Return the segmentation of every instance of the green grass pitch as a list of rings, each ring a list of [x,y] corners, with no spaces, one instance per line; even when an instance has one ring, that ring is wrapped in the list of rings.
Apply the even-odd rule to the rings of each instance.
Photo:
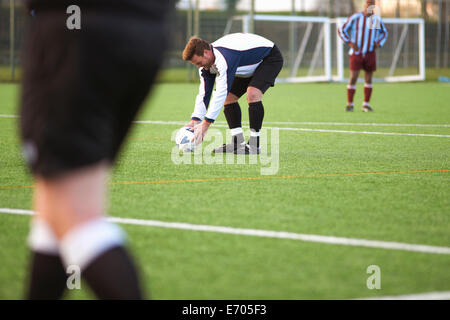
[[[247,156],[244,164],[176,164],[170,159],[174,144],[170,135],[181,125],[141,123],[134,126],[111,177],[109,215],[117,217],[319,235],[450,247],[450,88],[449,84],[429,83],[375,84],[372,102],[374,113],[361,113],[363,86],[358,84],[354,113],[345,113],[346,84],[278,84],[264,96],[266,126],[279,127],[279,170],[272,176],[261,175],[262,163],[250,164]],[[450,291],[450,255],[333,244],[133,225],[122,225],[127,232],[132,252],[137,261],[146,291],[154,299],[344,299]],[[22,161],[16,118],[0,117],[0,208],[32,209],[32,180]],[[30,217],[0,213],[0,299],[19,299],[23,297],[28,261],[26,239]],[[187,121],[191,114],[198,84],[158,84],[138,120],[171,121]],[[17,114],[19,86],[3,83],[0,87],[0,116]],[[366,284],[370,264],[380,266],[382,288],[369,290]],[[83,281],[81,290],[67,291],[66,299],[95,298]],[[247,104],[244,97],[240,102],[244,121],[248,121]],[[414,134],[404,135],[350,133],[348,131]],[[358,123],[403,124],[399,126],[354,125]],[[326,131],[298,131],[285,128],[321,129]],[[441,125],[445,126],[408,126],[404,124]],[[225,125],[222,113],[217,124]],[[273,155],[274,145],[270,145],[268,152]],[[214,126],[224,132],[224,126]]]

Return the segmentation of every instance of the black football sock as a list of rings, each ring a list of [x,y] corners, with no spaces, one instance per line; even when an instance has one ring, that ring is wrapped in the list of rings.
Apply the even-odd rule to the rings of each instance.
[[[38,300],[53,300],[60,299],[62,296],[66,287],[67,276],[61,259],[59,255],[46,254],[33,251],[31,251],[30,277],[25,299]]]
[[[230,129],[241,128],[242,126],[242,116],[241,109],[238,102],[234,102],[236,103],[229,104],[224,106],[224,112],[229,128]]]
[[[116,225],[107,221],[102,218],[97,218],[72,228],[60,241],[60,250],[63,261],[66,266],[74,265],[80,268],[82,277],[92,289],[99,299],[143,299],[138,279],[137,271],[129,255],[124,247],[125,235],[122,229]]]
[[[264,117],[264,109],[263,105],[261,101],[257,101],[259,102],[253,102],[249,103],[249,107],[248,109],[249,115],[249,119],[250,127],[251,131],[259,132],[261,130]]]
[[[58,241],[50,225],[44,220],[40,218],[34,218],[31,222],[28,238],[28,244],[30,248],[30,255],[29,276],[25,296],[27,299],[40,300],[53,300],[61,298],[66,287],[66,283],[67,277],[60,254]]]
[[[88,265],[82,273],[82,277],[90,286],[98,298],[108,300],[112,299],[116,300],[135,300],[142,299],[143,297],[139,283],[136,269],[130,257],[124,247],[119,246],[110,249],[104,252]]]
[[[231,104],[225,105],[224,109],[224,113],[230,130],[232,135],[232,144],[235,146],[239,145],[245,141],[242,129],[242,115],[240,106],[238,102],[236,102]]]

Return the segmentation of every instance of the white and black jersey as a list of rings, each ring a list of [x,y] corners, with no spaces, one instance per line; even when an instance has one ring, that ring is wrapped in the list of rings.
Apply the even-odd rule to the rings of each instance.
[[[252,77],[256,69],[269,54],[274,46],[273,42],[263,37],[253,34],[235,33],[224,36],[211,44],[213,53],[215,57],[215,62],[212,67],[208,70],[204,68],[199,68],[200,80],[199,92],[196,99],[194,111],[192,115],[193,119],[200,120],[205,119],[213,123],[218,116],[226,99],[227,95],[230,91],[235,77],[248,78]],[[213,95],[214,82],[217,85]]]

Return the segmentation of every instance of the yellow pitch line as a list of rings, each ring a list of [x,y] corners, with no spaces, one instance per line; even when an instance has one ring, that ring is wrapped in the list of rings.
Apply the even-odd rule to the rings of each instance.
[[[13,185],[11,186],[0,186],[0,189],[12,189],[29,188],[34,188],[34,185]]]
[[[200,182],[229,181],[254,180],[279,179],[311,178],[328,177],[360,176],[367,175],[378,175],[397,174],[420,173],[450,172],[450,169],[440,169],[436,170],[421,170],[399,171],[377,172],[367,172],[323,174],[308,175],[274,176],[245,177],[235,177],[213,178],[184,179],[176,180],[159,180],[137,181],[133,181],[113,182],[109,184],[113,185],[123,185],[146,184],[164,184],[177,183]],[[15,186],[0,186],[0,189],[11,189],[30,188],[34,188],[34,185],[17,185]]]

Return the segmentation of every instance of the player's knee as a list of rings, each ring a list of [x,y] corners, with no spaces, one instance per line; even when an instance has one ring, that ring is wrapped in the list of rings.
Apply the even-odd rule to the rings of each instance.
[[[103,162],[98,164],[68,172],[56,178],[48,179],[43,178],[37,179],[36,186],[36,198],[35,203],[41,217],[47,221],[54,231],[57,237],[60,238],[75,226],[90,220],[100,218],[104,211],[104,202],[106,182],[108,173],[108,164]]]
[[[359,72],[358,71],[354,71],[352,70],[350,74],[349,84],[351,85],[355,85],[357,82],[359,76]]]
[[[224,104],[225,106],[231,104],[238,102],[239,99],[236,95],[229,93],[226,98],[226,100]]]
[[[250,86],[247,90],[247,100],[249,103],[256,102],[260,101],[262,98],[262,93],[259,89],[251,87]]]
[[[236,103],[237,101],[238,103],[238,99],[231,99],[227,98],[224,104],[225,106]]]

